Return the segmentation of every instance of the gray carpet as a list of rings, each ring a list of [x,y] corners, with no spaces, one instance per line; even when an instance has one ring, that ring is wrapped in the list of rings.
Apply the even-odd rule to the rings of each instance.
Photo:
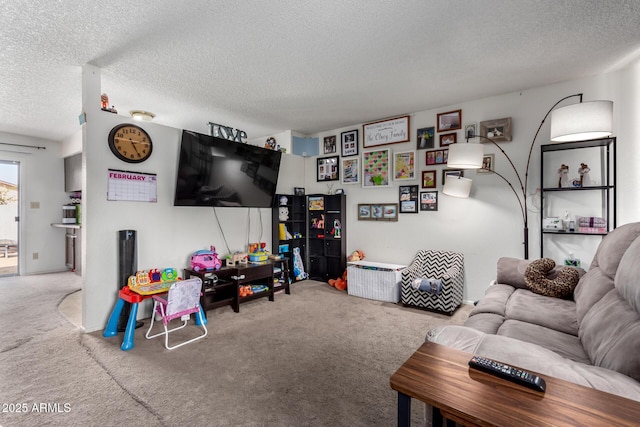
[[[71,273],[0,280],[0,323],[3,339],[0,343],[1,403],[26,404],[27,412],[0,412],[0,426],[65,425],[119,426],[132,424],[150,426],[206,425],[235,426],[392,426],[396,424],[396,394],[389,386],[389,377],[421,344],[428,329],[444,323],[463,323],[471,307],[462,307],[452,317],[351,296],[320,282],[306,281],[292,285],[292,295],[277,294],[274,302],[262,299],[243,304],[237,314],[227,307],[209,311],[209,334],[205,339],[171,351],[164,349],[162,337],[147,341],[144,336],[148,322],[135,332],[135,347],[126,353],[120,350],[122,335],[105,340],[100,332],[84,334],[60,316],[56,307],[64,297],[78,289],[78,282]],[[422,417],[422,405],[413,404],[412,423],[418,426]],[[175,334],[177,339],[198,333],[191,326]]]

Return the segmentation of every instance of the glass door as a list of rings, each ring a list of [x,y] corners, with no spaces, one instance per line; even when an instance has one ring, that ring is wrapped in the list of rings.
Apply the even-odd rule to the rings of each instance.
[[[19,218],[19,162],[0,160],[0,276],[9,276],[18,274],[18,252],[19,244],[18,240],[19,232],[18,222]]]

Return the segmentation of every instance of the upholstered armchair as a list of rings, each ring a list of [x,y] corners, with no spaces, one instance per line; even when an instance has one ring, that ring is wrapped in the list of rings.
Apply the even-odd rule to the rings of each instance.
[[[410,265],[402,271],[401,302],[404,306],[412,306],[444,313],[451,315],[462,302],[464,283],[464,259],[463,254],[449,251],[427,250],[420,250],[416,255]],[[428,284],[433,284],[432,288],[424,290],[417,288],[416,279]]]

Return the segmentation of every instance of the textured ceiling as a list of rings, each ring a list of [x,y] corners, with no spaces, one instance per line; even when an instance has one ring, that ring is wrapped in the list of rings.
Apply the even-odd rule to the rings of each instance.
[[[207,122],[212,121],[245,130],[251,139],[290,129],[307,134],[484,97],[589,76],[617,69],[640,57],[640,1],[608,0],[403,0],[248,1],[216,0],[62,1],[30,1],[0,0],[0,131],[60,140],[78,131],[78,115],[81,111],[81,66],[88,63],[102,69],[102,89],[121,114],[138,108],[155,112],[157,123],[208,133]]]

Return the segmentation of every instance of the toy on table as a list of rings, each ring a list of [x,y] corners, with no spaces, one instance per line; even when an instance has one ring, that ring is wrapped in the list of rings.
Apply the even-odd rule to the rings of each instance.
[[[206,270],[219,270],[222,266],[222,262],[219,258],[214,246],[210,246],[210,250],[199,250],[194,253],[191,258],[190,265],[191,269],[195,271]]]
[[[172,268],[159,269],[155,268],[147,271],[145,270],[138,271],[133,275],[129,276],[127,283],[128,287],[134,292],[140,295],[148,295],[160,293],[168,291],[171,285],[177,281],[182,280],[177,273],[177,269]]]
[[[264,262],[267,260],[269,253],[266,249],[266,242],[261,242],[259,243],[252,243],[248,245],[249,252],[248,257],[250,262]]]
[[[237,263],[241,264],[245,264],[248,262],[248,258],[247,253],[237,251],[232,254],[227,255],[226,260],[226,265],[229,266],[235,266]]]
[[[293,250],[294,263],[293,267],[294,273],[296,280],[303,280],[308,277],[304,269],[304,263],[303,265],[300,249],[299,247],[295,247]]]

